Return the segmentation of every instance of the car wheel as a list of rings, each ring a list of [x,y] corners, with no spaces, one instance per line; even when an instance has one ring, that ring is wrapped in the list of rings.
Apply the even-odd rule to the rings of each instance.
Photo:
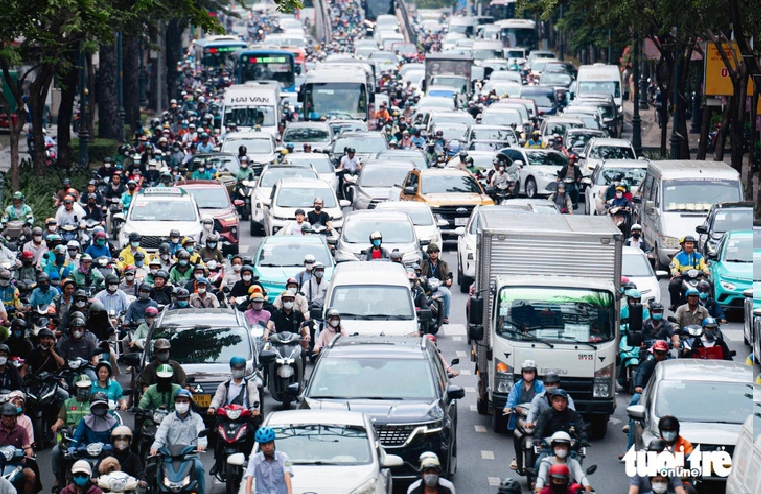
[[[464,275],[459,261],[458,262],[458,282],[460,289],[460,293],[469,293],[470,284],[473,282],[469,278]],[[459,259],[459,254],[458,257]]]
[[[529,199],[534,199],[537,194],[537,186],[536,181],[532,178],[528,178],[526,182],[525,189],[526,197]]]

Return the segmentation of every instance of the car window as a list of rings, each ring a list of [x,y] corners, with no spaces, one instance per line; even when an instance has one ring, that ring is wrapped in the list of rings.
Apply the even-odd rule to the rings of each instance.
[[[660,205],[660,190],[661,184],[659,179],[655,179],[653,185],[653,187],[651,195],[653,201],[656,208],[661,206]]]
[[[713,222],[711,230],[712,233],[725,233],[729,231],[748,228],[752,223],[752,209],[746,208],[717,209],[713,217]]]
[[[320,128],[306,127],[308,128],[300,127],[286,129],[282,139],[285,142],[289,141],[306,142],[315,142],[328,140],[330,136],[328,130]]]
[[[429,357],[433,364],[435,371],[434,379],[439,391],[439,395],[444,395],[448,381],[447,373],[440,355],[435,347],[433,347],[428,349]]]
[[[200,209],[224,209],[228,208],[230,204],[228,192],[224,187],[212,187],[208,188],[194,188],[190,190],[197,204]]]
[[[287,454],[292,465],[318,465],[322,464],[339,465],[357,465],[370,463],[372,459],[371,443],[366,429],[359,426],[295,424],[284,427],[272,426],[277,436],[277,450]]]
[[[667,415],[672,415],[678,417],[681,423],[704,423],[706,428],[716,423],[717,417],[721,417],[722,423],[731,424],[743,424],[750,411],[750,402],[746,395],[747,391],[747,384],[740,382],[684,380],[661,380],[658,385],[655,407],[655,416],[660,417]]]
[[[564,155],[556,152],[548,152],[526,151],[526,156],[528,160],[528,164],[534,166],[557,166],[561,167],[566,165],[568,161]]]
[[[320,361],[313,375],[308,397],[314,399],[325,397],[338,397],[345,399],[369,398],[378,399],[410,399],[417,400],[434,399],[436,396],[432,373],[428,363],[425,359],[361,358],[340,358],[332,359],[328,357]],[[415,380],[409,377],[415,375]]]
[[[445,174],[441,175],[430,175],[426,176],[422,184],[422,194],[441,193],[481,193],[480,187],[472,175],[456,175]]]
[[[729,180],[671,180],[663,182],[663,190],[664,210],[669,211],[708,211],[714,203],[736,201],[740,199],[740,188],[737,181]]]
[[[358,180],[358,185],[365,187],[391,187],[401,182],[410,170],[402,167],[366,166],[361,171]]]
[[[609,185],[618,177],[622,177],[622,181],[630,187],[636,187],[640,185],[646,172],[645,168],[617,168],[603,168],[598,175],[595,183],[598,185]]]
[[[653,182],[654,178],[652,174],[648,174],[645,179],[644,186],[644,190],[641,191],[641,196],[646,200],[651,200],[651,194],[653,186]]]
[[[647,277],[654,276],[654,274],[648,260],[644,256],[637,253],[638,254],[626,254],[622,256],[622,266],[621,273],[623,276],[634,277]]]
[[[410,221],[395,222],[384,220],[352,219],[345,222],[342,232],[343,241],[350,243],[367,244],[371,233],[378,231],[382,234],[384,244],[401,243],[410,243],[414,241],[414,231]]]
[[[267,169],[261,177],[260,186],[263,187],[273,187],[281,178],[288,177],[313,178],[319,178],[317,174],[312,169],[308,168],[280,167],[272,167]]]
[[[753,240],[752,236],[725,236],[722,248],[722,259],[725,261],[730,262],[753,263]]]
[[[294,158],[287,158],[288,162],[301,166],[305,166],[309,165],[313,166],[316,171],[321,174],[334,173],[335,169],[327,156],[320,153],[310,153],[309,156]]]
[[[606,146],[598,146],[591,149],[588,158],[599,158],[608,160],[613,159],[634,159],[635,157],[633,151],[630,147]]]
[[[478,230],[479,222],[479,215],[477,214],[473,216],[473,220],[471,222],[470,227],[469,234],[474,235],[476,235]]]
[[[266,242],[262,244],[259,254],[257,265],[263,267],[299,267],[303,266],[305,256],[309,254],[313,255],[317,261],[322,262],[325,266],[329,267],[333,265],[331,256],[323,243],[286,242]]]
[[[151,343],[147,361],[152,361],[155,357],[153,353],[153,343],[160,338],[168,339],[172,347],[172,359],[182,364],[223,363],[227,365],[233,356],[242,356],[247,359],[251,358],[252,353],[250,340],[246,329],[242,327],[220,327],[198,326],[189,328],[179,329],[170,326],[165,328],[158,328],[151,334]]]
[[[416,191],[417,190],[418,180],[418,175],[415,173],[410,173],[412,174],[408,174],[405,184],[405,188],[408,187],[414,187]]]
[[[129,212],[129,220],[136,221],[162,221],[185,222],[197,220],[196,209],[190,201],[186,201],[166,200],[168,201],[154,200],[149,201],[139,197],[132,202]]]

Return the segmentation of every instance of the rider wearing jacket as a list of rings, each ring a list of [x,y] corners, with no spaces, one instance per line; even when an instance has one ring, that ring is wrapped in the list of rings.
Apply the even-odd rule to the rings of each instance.
[[[668,289],[670,296],[670,310],[674,311],[679,305],[681,294],[682,283],[681,274],[693,269],[703,271],[704,275],[708,275],[708,268],[702,255],[694,250],[696,239],[692,236],[686,236],[681,239],[682,250],[673,257],[672,261],[673,267],[671,270],[672,277],[669,283]]]
[[[503,412],[505,414],[510,413],[507,428],[510,431],[515,431],[517,420],[516,415],[511,413],[514,407],[523,403],[529,403],[540,393],[544,391],[544,383],[536,379],[537,371],[535,360],[527,360],[522,363],[521,368],[522,378],[516,382],[509,394]],[[513,442],[514,444],[516,457],[510,467],[522,472],[523,470],[521,450],[522,446],[522,442],[515,436]]]
[[[365,256],[365,260],[369,261],[374,260],[385,259],[389,259],[389,253],[382,245],[382,235],[378,230],[370,234],[369,238],[371,246],[367,251]]]
[[[535,433],[535,441],[542,441],[545,437],[549,437],[556,432],[563,431],[571,434],[571,429],[573,429],[575,435],[582,441],[586,441],[586,434],[584,421],[581,415],[574,410],[568,407],[568,393],[560,388],[553,391],[551,399],[552,407],[541,414],[537,422]]]
[[[717,303],[715,299],[710,295],[711,287],[710,283],[706,280],[702,280],[697,284],[697,289],[699,293],[699,300],[701,305],[706,308],[711,316],[712,317],[718,320],[723,324],[727,323],[725,314],[721,304]]]
[[[702,324],[704,332],[701,338],[694,338],[692,344],[690,353],[690,357],[695,358],[706,359],[733,360],[729,348],[718,330],[718,326],[717,321],[713,318],[706,318]]]

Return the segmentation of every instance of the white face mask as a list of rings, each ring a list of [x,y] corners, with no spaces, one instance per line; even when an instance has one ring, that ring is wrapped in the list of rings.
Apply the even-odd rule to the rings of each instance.
[[[190,408],[190,404],[188,403],[180,402],[182,403],[176,403],[175,406],[175,410],[180,414],[184,414],[188,412]]]
[[[247,274],[245,275],[243,275],[242,278],[245,281],[250,281],[252,277],[251,275]]]
[[[79,330],[75,330],[77,331],[73,331],[73,336],[75,339],[79,339],[83,337],[83,331]]]
[[[233,265],[233,269],[235,272],[239,272],[242,268],[242,265]]]
[[[565,458],[568,454],[568,450],[564,448],[555,448],[554,451],[555,456],[562,459]]]
[[[202,295],[206,293],[206,288],[199,288],[201,287],[197,288],[197,293],[201,295]]]
[[[616,193],[616,198],[620,198],[618,199],[622,198],[622,196],[623,194],[619,192]]]
[[[158,269],[151,269],[150,272],[150,274],[155,275],[158,271]]]
[[[667,492],[668,484],[663,482],[653,482],[652,484],[651,482],[652,490],[653,492],[657,494],[663,494]]]
[[[338,320],[332,320],[328,323],[334,328],[336,328],[340,325],[340,321]]]
[[[294,304],[293,302],[284,302],[283,304],[284,308],[290,310],[293,308]]]
[[[196,279],[200,279],[203,275],[203,273],[194,273],[195,280]]]
[[[5,365],[7,362],[7,357],[0,357],[0,366]]]
[[[114,442],[114,447],[119,450],[125,450],[129,447],[130,443],[129,441],[125,440],[118,440]]]

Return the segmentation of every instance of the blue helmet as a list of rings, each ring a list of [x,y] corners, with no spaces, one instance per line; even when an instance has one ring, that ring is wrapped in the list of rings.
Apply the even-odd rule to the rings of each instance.
[[[198,284],[202,284],[207,285],[209,284],[208,279],[202,276],[196,280],[197,285]]]
[[[553,390],[551,397],[553,398],[556,396],[560,396],[568,400],[568,395],[566,391],[558,388]]]
[[[699,296],[699,293],[697,289],[693,288],[689,288],[686,292],[686,295],[687,297],[692,296]]]
[[[192,400],[192,396],[191,392],[185,389],[180,389],[174,396],[175,401],[177,398],[184,397]]]
[[[295,148],[294,143],[290,142],[289,141],[286,145],[286,150],[287,148],[290,152],[291,151]]]
[[[239,356],[233,356],[230,360],[229,364],[231,368],[232,367],[245,367],[246,365],[246,361],[243,357]]]
[[[261,427],[256,431],[255,436],[255,441],[261,444],[270,442],[275,441],[276,437],[275,431],[269,427]]]
[[[708,327],[713,328],[715,329],[718,325],[718,324],[715,318],[709,317],[710,318],[705,318],[702,322],[703,329]]]

